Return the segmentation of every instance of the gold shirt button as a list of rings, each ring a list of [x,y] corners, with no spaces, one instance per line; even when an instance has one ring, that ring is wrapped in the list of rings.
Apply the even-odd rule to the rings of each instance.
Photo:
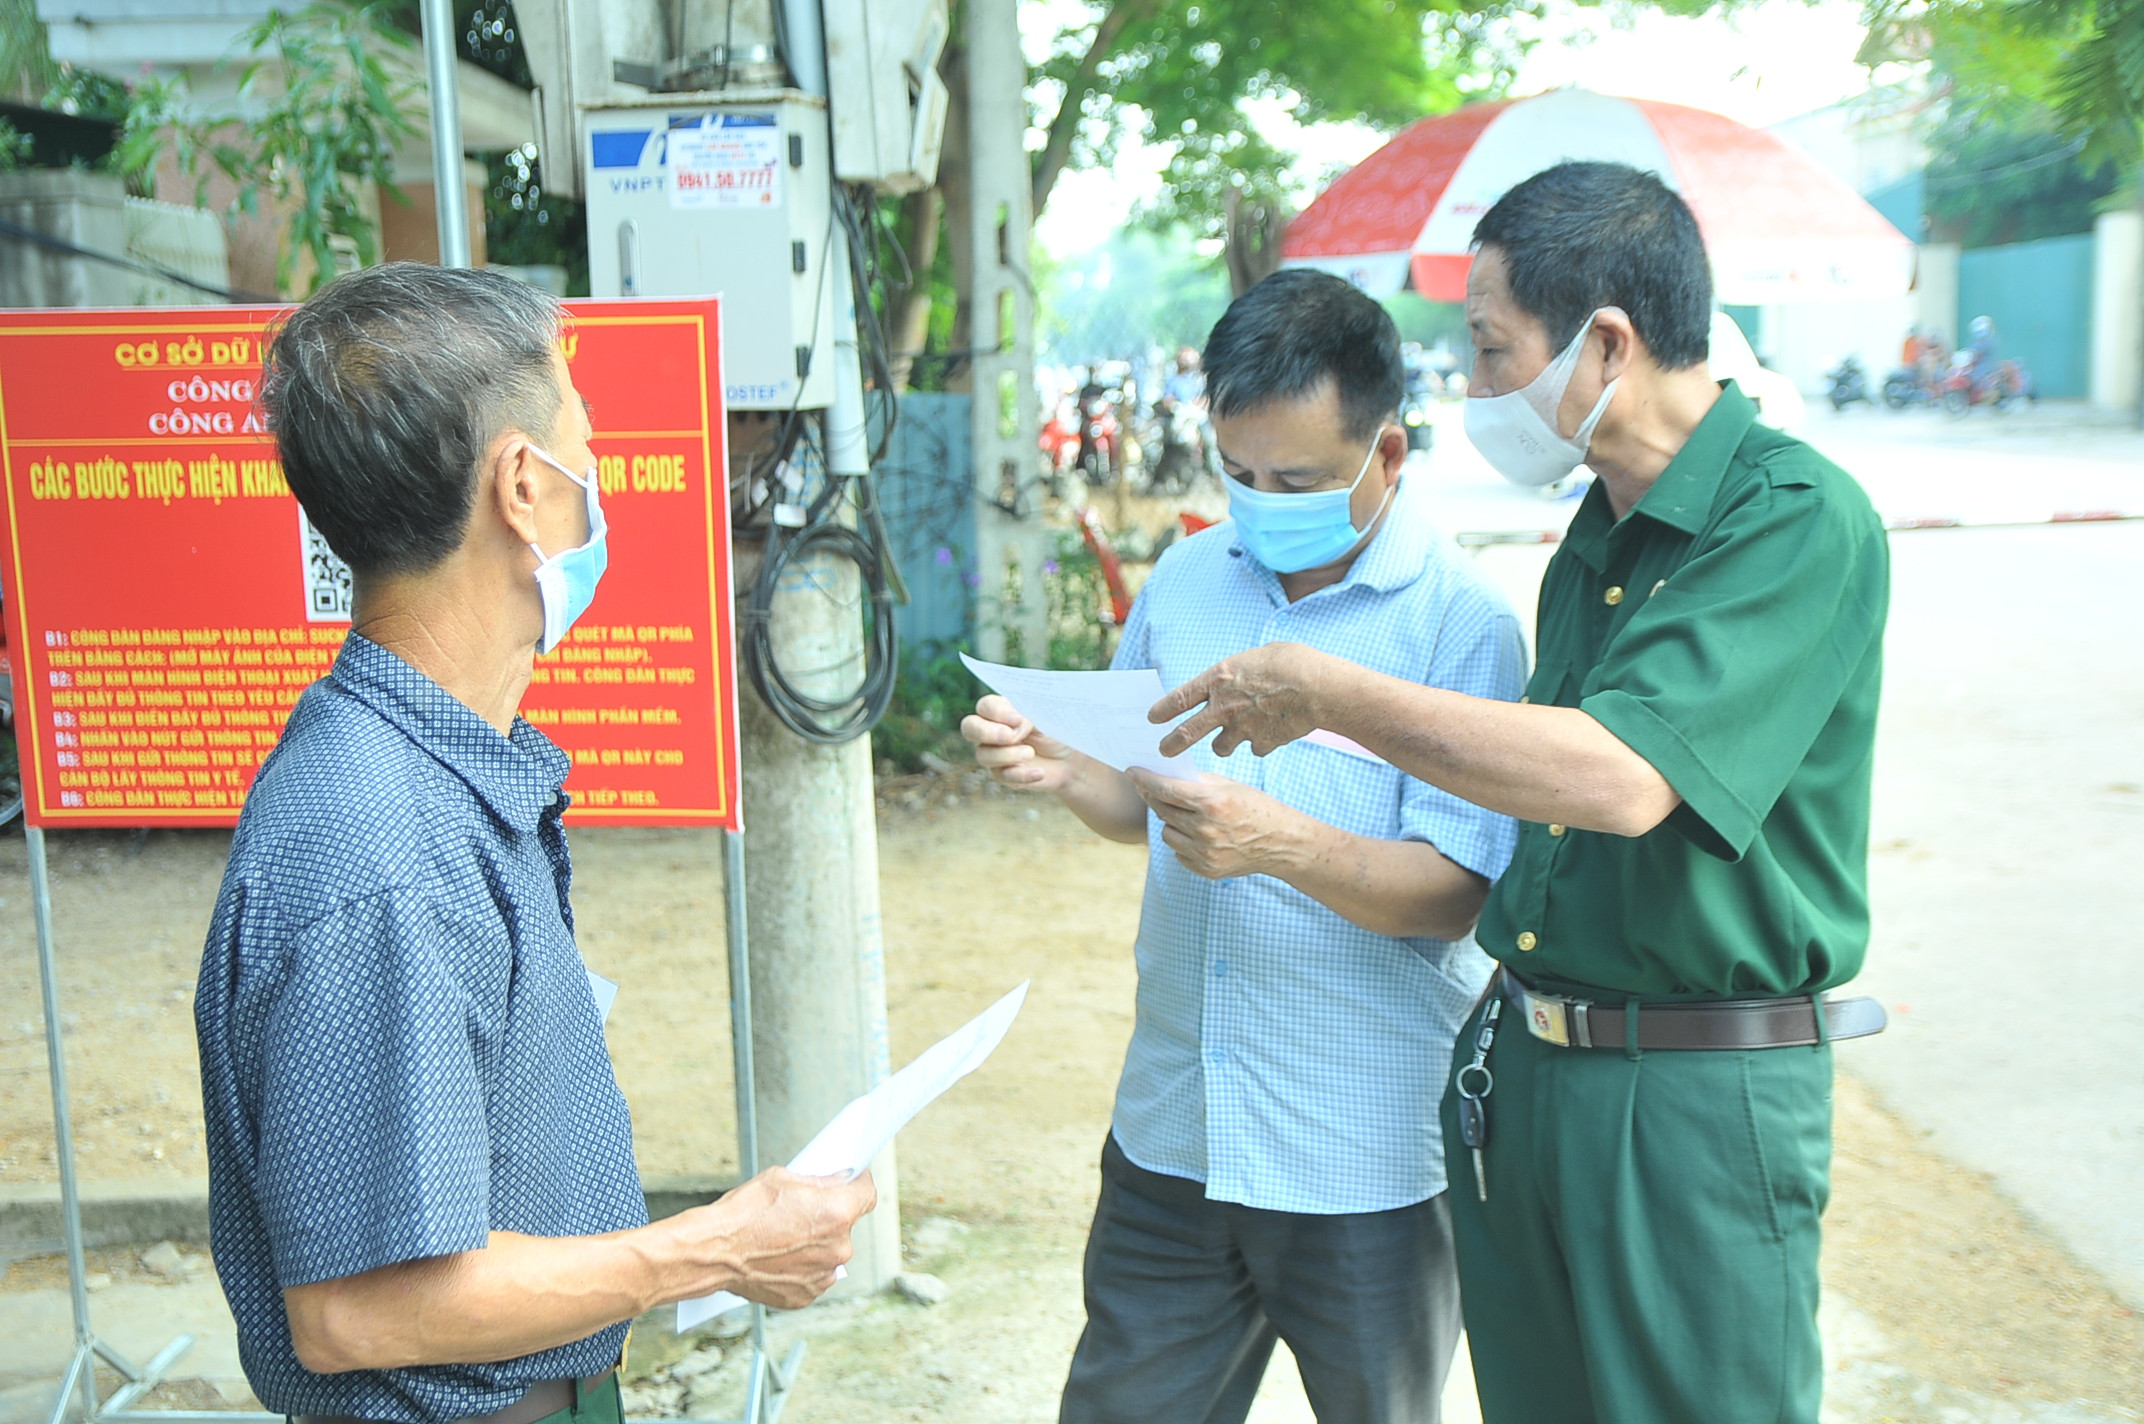
[[[1624,590],[1621,586],[1611,586],[1605,591],[1604,598],[1605,603],[1611,606],[1617,605],[1623,600]]]
[[[1523,931],[1516,938],[1516,944],[1518,949],[1523,952],[1530,952],[1535,948],[1538,942],[1537,936],[1532,931]]]
[[[1567,828],[1563,824],[1550,823],[1547,828],[1549,833],[1552,837],[1560,837],[1564,835]]]

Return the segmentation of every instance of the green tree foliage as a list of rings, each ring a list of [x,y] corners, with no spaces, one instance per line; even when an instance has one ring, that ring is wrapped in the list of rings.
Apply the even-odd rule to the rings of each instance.
[[[37,104],[60,76],[60,67],[51,59],[45,26],[38,20],[35,0],[0,0],[0,96],[28,104]]]
[[[2144,0],[1877,0],[1871,15],[1871,38],[1863,57],[1871,61],[1894,57],[1931,58],[1967,108],[2008,104],[2052,111],[2064,136],[2084,140],[2083,158],[2131,165],[2144,155]]]
[[[1152,344],[1169,350],[1182,343],[1201,347],[1230,300],[1229,284],[1182,228],[1155,230],[1132,229],[1048,272],[1040,285],[1049,298],[1038,313],[1038,356],[1059,365],[1084,365],[1115,359],[1138,361]]]
[[[13,171],[30,166],[35,145],[32,136],[19,131],[13,124],[4,119],[0,119],[0,171]]]
[[[531,143],[488,158],[483,217],[488,261],[511,265],[545,265],[565,268],[569,295],[588,295],[587,237],[582,205],[551,193],[544,180],[544,158]],[[511,0],[457,0],[454,7],[457,48],[460,56],[526,90],[534,86]],[[393,0],[389,11],[397,25],[413,36],[421,34],[421,16],[416,0]]]
[[[566,269],[568,295],[586,296],[589,292],[587,231],[581,204],[556,197],[544,189],[539,155],[533,143],[488,158],[484,206],[487,260],[508,265],[553,265]]]
[[[1508,81],[1521,51],[1510,22],[1539,10],[1535,0],[1146,0],[1114,0],[1089,6],[1088,22],[1066,27],[1035,76],[1062,95],[1034,164],[1034,198],[1039,213],[1065,166],[1107,165],[1124,136],[1127,105],[1137,106],[1144,140],[1177,145],[1164,179],[1173,196],[1164,219],[1190,222],[1204,235],[1221,236],[1231,188],[1257,201],[1280,199],[1279,183],[1291,160],[1250,129],[1241,105],[1259,97],[1283,100],[1300,123],[1355,119],[1388,129],[1490,93]]]
[[[2112,161],[2085,157],[2086,139],[2062,134],[2055,111],[2023,99],[1999,100],[1963,94],[1955,98],[1928,141],[1933,157],[1927,169],[1925,207],[1933,238],[1973,248],[2088,232],[2118,185],[2120,171]]]
[[[410,44],[379,5],[318,3],[293,13],[273,12],[245,32],[240,42],[248,57],[233,100],[221,105],[198,102],[182,80],[145,80],[136,87],[116,157],[122,172],[148,172],[167,145],[180,171],[196,179],[196,202],[203,202],[212,169],[235,182],[239,210],[257,213],[262,192],[289,206],[287,237],[279,258],[278,279],[286,288],[293,282],[300,253],[312,257],[311,285],[316,289],[336,274],[338,240],[351,243],[361,266],[378,261],[378,237],[358,198],[363,185],[377,185],[392,195],[393,148],[415,129],[404,115],[417,104],[415,86],[392,76],[381,55],[390,47]]]
[[[1426,348],[1435,348],[1440,342],[1455,353],[1470,353],[1470,345],[1463,306],[1453,302],[1431,302],[1412,290],[1404,290],[1384,299],[1382,304],[1393,318],[1403,341],[1417,343]]]

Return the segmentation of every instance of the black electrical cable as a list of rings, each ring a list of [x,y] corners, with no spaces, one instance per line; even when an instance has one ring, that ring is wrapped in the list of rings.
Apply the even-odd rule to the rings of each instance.
[[[871,255],[876,246],[848,195],[837,188],[836,201],[837,215],[847,237],[856,310],[860,359],[871,378],[871,394],[877,397],[882,413],[878,439],[869,454],[873,466],[885,460],[898,420],[898,404],[894,394],[889,344],[876,309],[868,298],[880,279]]]
[[[795,86],[797,70],[792,60],[792,46],[788,27],[785,0],[771,0],[771,7],[777,57],[787,73],[788,85]]]
[[[826,245],[830,249],[837,222],[845,239],[855,311],[859,362],[883,414],[863,473],[836,474],[828,470],[823,448],[802,429],[801,386],[776,438],[777,456],[807,471],[788,501],[770,493],[777,517],[767,526],[761,567],[746,596],[739,653],[753,690],[784,725],[815,745],[841,745],[873,730],[890,705],[900,664],[895,604],[908,602],[871,468],[885,459],[897,421],[889,345],[871,295],[878,285],[878,223],[864,224],[852,194],[837,183],[831,185]],[[826,698],[803,691],[777,654],[772,630],[774,602],[788,574],[806,559],[853,562],[868,615],[861,674],[854,688]],[[801,503],[815,467],[820,483],[795,524],[783,523],[781,505]],[[833,597],[833,592],[807,573],[789,596]],[[777,43],[787,63],[791,45],[780,0],[775,1]],[[832,275],[829,271],[815,298],[813,330]]]
[[[867,296],[879,277],[874,261],[866,253],[875,253],[876,242],[867,243],[857,206],[845,192],[838,195],[841,218],[849,238],[853,290],[863,295],[856,301],[860,357],[868,360],[872,378],[870,394],[876,395],[881,411],[879,438],[868,454],[869,469],[861,482],[859,512],[879,544],[893,598],[904,607],[910,602],[910,593],[901,574],[877,494],[875,471],[884,464],[900,416],[892,378],[889,347],[879,317]],[[866,190],[861,201],[872,201]]]
[[[775,470],[791,459],[800,437],[805,412],[802,406],[805,389],[805,377],[800,373],[795,397],[785,413],[773,446]],[[831,266],[822,268],[821,279],[817,286],[809,330],[816,334],[832,278]],[[743,518],[748,522],[753,520],[769,505],[783,502],[769,481],[767,498],[746,508]],[[838,214],[830,209],[822,246],[829,251]],[[776,14],[781,14],[781,6],[776,3]],[[751,491],[747,488],[746,495],[749,501]]]
[[[768,530],[763,562],[746,600],[740,651],[749,682],[777,718],[804,739],[820,745],[841,745],[869,732],[883,716],[891,700],[898,668],[898,642],[892,589],[887,575],[891,560],[881,522],[873,516],[868,480],[830,475],[807,511],[805,525],[793,531],[777,524]],[[776,654],[772,633],[773,603],[784,576],[793,566],[816,554],[854,562],[869,606],[869,624],[863,649],[864,669],[855,688],[832,697],[818,697],[799,688]],[[850,484],[859,488],[866,534],[843,520]],[[807,593],[824,598],[834,594],[806,575]]]
[[[732,72],[732,62],[734,50],[734,22],[735,0],[727,0],[725,8],[723,52],[723,60],[719,88],[726,89],[730,87]],[[683,5],[679,4],[680,32],[682,32]]]

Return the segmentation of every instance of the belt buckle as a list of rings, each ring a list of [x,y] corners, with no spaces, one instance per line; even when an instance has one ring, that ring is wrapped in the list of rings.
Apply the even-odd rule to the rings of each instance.
[[[1537,1038],[1556,1046],[1591,1048],[1593,1044],[1590,1028],[1590,1001],[1565,999],[1524,990],[1529,1031]]]
[[[1569,1018],[1563,1000],[1526,991],[1525,998],[1529,1031],[1537,1038],[1560,1047],[1569,1047],[1571,1042]]]

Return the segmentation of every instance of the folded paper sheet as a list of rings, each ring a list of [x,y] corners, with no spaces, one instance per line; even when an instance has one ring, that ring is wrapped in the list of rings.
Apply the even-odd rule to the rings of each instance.
[[[586,971],[591,993],[599,1013],[599,1020],[606,1024],[619,990],[618,984],[590,971]]]
[[[952,1085],[979,1067],[999,1045],[1023,1004],[1030,981],[1024,981],[994,1005],[926,1051],[877,1088],[847,1104],[790,1162],[789,1169],[802,1175],[852,1177],[862,1173],[908,1122]],[[676,1329],[680,1332],[748,1303],[741,1297],[727,1291],[678,1303]]]
[[[1149,668],[1086,672],[1046,671],[986,663],[962,654],[960,659],[973,675],[1004,697],[1042,732],[1119,771],[1141,768],[1182,779],[1197,779],[1197,769],[1187,756],[1163,757],[1157,747],[1171,727],[1149,723],[1146,712],[1167,692],[1157,671]]]

